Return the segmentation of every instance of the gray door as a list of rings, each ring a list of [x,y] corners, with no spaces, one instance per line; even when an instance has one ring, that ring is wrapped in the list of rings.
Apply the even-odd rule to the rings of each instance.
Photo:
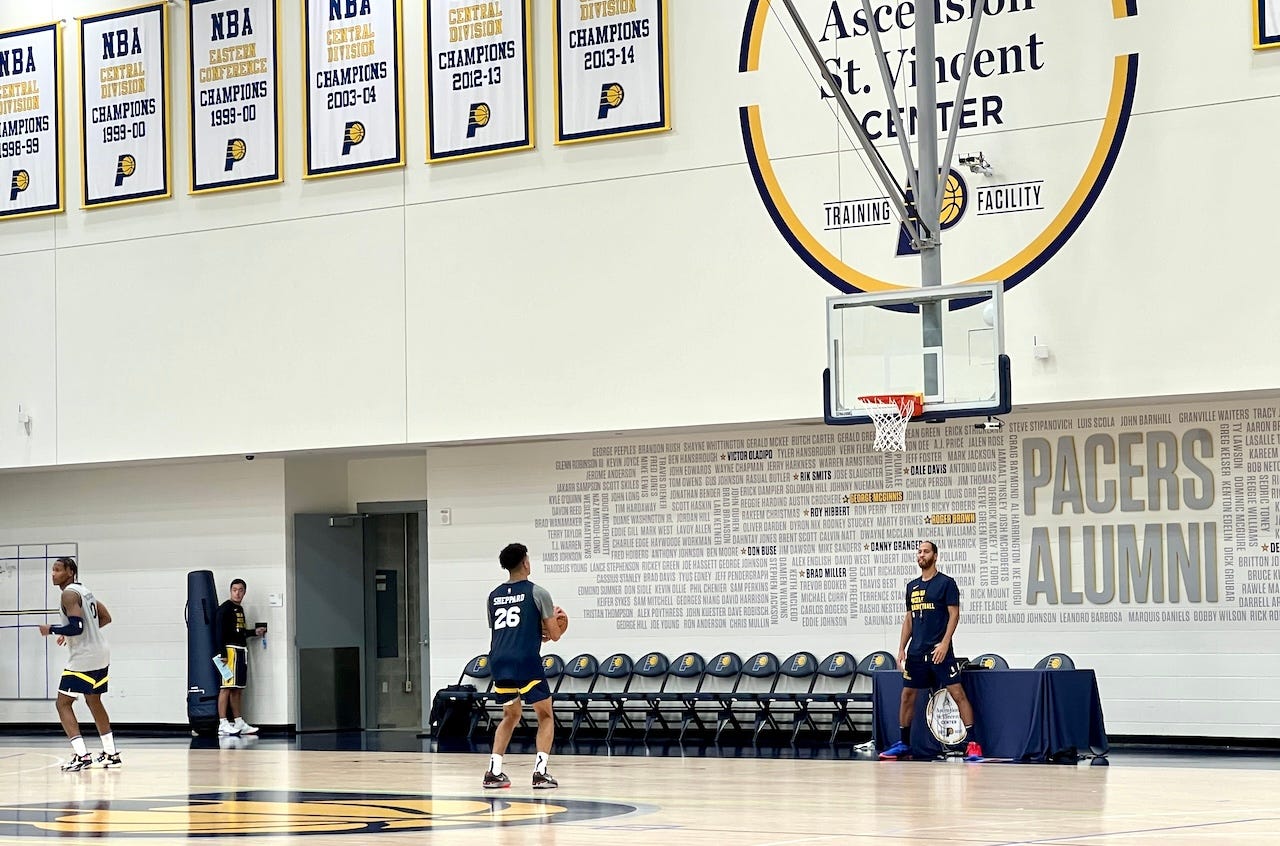
[[[366,727],[372,729],[421,729],[423,704],[422,671],[426,641],[419,624],[422,576],[420,572],[419,515],[415,512],[404,513],[368,514],[364,521],[364,565],[366,582],[374,588],[366,593],[366,676],[372,683],[366,697]]]
[[[298,727],[299,731],[357,729],[364,725],[361,703],[363,656],[365,637],[365,598],[362,520],[358,517],[321,514],[297,514],[294,518],[295,563],[295,623],[298,676]]]

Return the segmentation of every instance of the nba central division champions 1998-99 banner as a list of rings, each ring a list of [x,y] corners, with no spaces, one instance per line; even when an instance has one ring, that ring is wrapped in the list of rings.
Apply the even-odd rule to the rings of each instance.
[[[167,197],[171,192],[170,181],[168,55],[166,4],[158,3],[131,9],[80,18],[82,113],[81,117],[83,206],[89,207]]]
[[[278,0],[189,0],[189,49],[191,189],[193,193],[282,181],[279,68]]]
[[[0,34],[0,178],[0,218],[63,211],[62,96],[60,52],[61,26],[56,22]]]

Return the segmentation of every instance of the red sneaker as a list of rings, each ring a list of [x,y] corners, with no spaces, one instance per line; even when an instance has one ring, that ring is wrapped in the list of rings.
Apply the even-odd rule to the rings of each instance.
[[[967,746],[965,756],[965,760],[969,762],[976,762],[983,760],[983,753],[980,745],[976,742],[970,741]]]

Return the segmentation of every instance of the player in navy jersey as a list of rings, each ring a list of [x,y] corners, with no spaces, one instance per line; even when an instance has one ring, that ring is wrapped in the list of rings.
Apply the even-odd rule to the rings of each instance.
[[[959,590],[955,580],[937,569],[937,545],[931,541],[921,541],[916,558],[921,573],[906,586],[906,612],[901,630],[898,662],[903,671],[904,683],[900,707],[901,740],[880,754],[882,759],[895,759],[911,754],[910,731],[918,691],[945,687],[957,706],[968,737],[972,738],[974,718],[972,707],[961,685],[961,667],[955,656],[951,641],[960,617]],[[981,757],[981,751],[976,742],[970,742],[966,757],[975,760]]]
[[[531,567],[526,545],[514,543],[504,547],[499,556],[500,565],[509,573],[509,579],[490,592],[486,605],[486,614],[491,634],[489,657],[497,703],[503,704],[503,718],[496,729],[489,768],[483,779],[483,788],[507,788],[512,783],[503,770],[503,758],[513,732],[520,720],[523,701],[533,706],[538,722],[536,742],[537,755],[532,780],[533,789],[555,789],[559,784],[547,771],[554,729],[551,692],[544,673],[540,652],[542,641],[557,641],[563,633],[567,620],[562,611],[554,605],[548,590],[529,581]]]

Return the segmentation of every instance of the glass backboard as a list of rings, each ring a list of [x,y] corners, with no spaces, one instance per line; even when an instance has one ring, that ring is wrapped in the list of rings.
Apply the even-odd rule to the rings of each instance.
[[[1004,353],[1002,283],[979,283],[839,296],[827,298],[829,368],[825,377],[826,419],[831,424],[862,423],[869,419],[858,396],[917,393],[924,395],[923,410],[918,419],[938,420],[956,417],[1007,414],[1011,406],[1009,359]]]

